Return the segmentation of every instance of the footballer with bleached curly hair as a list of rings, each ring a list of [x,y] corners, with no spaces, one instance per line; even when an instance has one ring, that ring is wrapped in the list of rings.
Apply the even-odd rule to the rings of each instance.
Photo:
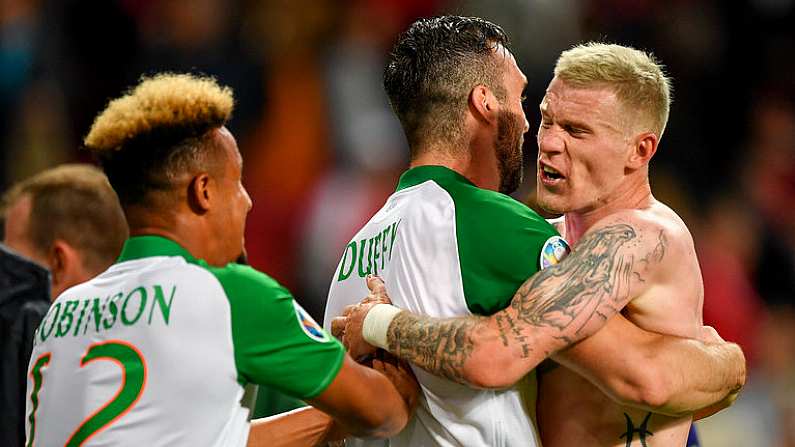
[[[145,78],[124,96],[114,100],[99,114],[83,143],[96,155],[118,195],[131,231],[116,263],[96,278],[67,290],[55,301],[36,332],[28,382],[27,429],[28,445],[125,445],[222,446],[315,444],[343,431],[363,436],[384,437],[398,432],[407,422],[417,387],[400,386],[403,396],[384,374],[408,384],[413,377],[403,369],[374,364],[375,370],[354,363],[338,341],[325,332],[277,281],[250,267],[232,262],[242,254],[245,220],[252,203],[241,182],[242,160],[234,138],[226,127],[234,106],[233,92],[211,78],[182,74],[162,74]],[[241,400],[246,384],[265,385],[312,404],[326,413],[309,407],[287,415],[250,424]]]

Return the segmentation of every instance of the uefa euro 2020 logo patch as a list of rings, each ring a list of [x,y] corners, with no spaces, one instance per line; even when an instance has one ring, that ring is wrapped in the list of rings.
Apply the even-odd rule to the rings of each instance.
[[[561,236],[551,236],[544,244],[541,251],[540,260],[540,266],[542,270],[553,265],[555,265],[562,261],[571,251],[571,250],[567,242]]]
[[[293,299],[293,303],[298,323],[304,333],[314,340],[320,342],[325,342],[330,340],[326,333],[318,323]]]

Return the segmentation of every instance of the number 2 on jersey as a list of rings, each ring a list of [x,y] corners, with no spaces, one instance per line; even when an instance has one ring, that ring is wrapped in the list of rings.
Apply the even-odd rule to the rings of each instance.
[[[81,368],[96,360],[107,360],[114,361],[122,369],[122,383],[115,396],[83,421],[75,430],[65,444],[65,447],[79,447],[91,437],[109,425],[122,416],[134,406],[142,393],[146,383],[147,373],[146,364],[142,355],[134,346],[126,342],[118,340],[111,340],[106,342],[94,344],[89,347],[81,360]],[[41,388],[43,379],[41,368],[47,365],[51,360],[51,354],[47,353],[39,358],[32,368],[33,389],[31,394],[32,410],[30,417],[30,434],[27,446],[32,446],[35,434],[35,413],[38,406],[38,394]]]

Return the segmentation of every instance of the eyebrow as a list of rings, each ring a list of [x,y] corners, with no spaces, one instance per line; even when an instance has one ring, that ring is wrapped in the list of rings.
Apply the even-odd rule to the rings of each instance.
[[[589,125],[584,122],[572,119],[561,119],[563,120],[558,120],[561,124],[583,129],[584,130],[593,131],[594,127],[591,125]],[[549,115],[545,107],[545,103],[542,99],[542,101],[539,105],[539,110],[542,115]]]
[[[567,120],[562,120],[562,124],[581,129],[591,131],[593,130],[593,126],[586,124],[586,123],[575,120],[569,119],[565,119]]]

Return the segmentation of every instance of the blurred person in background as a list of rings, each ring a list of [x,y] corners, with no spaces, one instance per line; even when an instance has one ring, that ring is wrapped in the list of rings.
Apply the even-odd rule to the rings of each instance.
[[[50,297],[55,298],[66,289],[88,280],[108,268],[120,253],[122,245],[128,234],[127,225],[116,195],[102,172],[95,167],[87,165],[64,165],[37,174],[12,186],[3,196],[0,212],[4,221],[4,243],[20,256],[3,251],[2,297],[0,301],[2,320],[0,327],[3,343],[0,354],[3,365],[0,374],[0,405],[5,416],[0,423],[0,437],[15,446],[24,444],[25,383],[33,340],[33,334],[50,305]]]
[[[35,335],[29,375],[26,425],[29,444],[143,444],[244,446],[249,438],[248,412],[239,402],[248,383],[265,384],[307,401],[330,414],[344,431],[364,436],[388,436],[404,427],[412,408],[410,395],[405,399],[385,375],[352,362],[340,344],[322,330],[275,280],[249,267],[234,263],[244,253],[243,234],[251,201],[241,182],[242,162],[234,137],[226,128],[234,103],[231,89],[220,87],[214,79],[187,75],[165,74],[143,79],[130,93],[111,101],[92,126],[84,144],[97,156],[120,202],[131,232],[116,263],[96,278],[63,292],[54,302]],[[295,415],[326,419],[309,430],[327,433],[331,419],[312,408]],[[251,440],[268,446],[269,424],[254,424]]]
[[[64,165],[43,172],[15,185],[5,194],[3,202],[5,223],[4,242],[11,248],[48,269],[52,277],[51,297],[55,299],[66,289],[94,277],[112,264],[121,252],[121,248],[128,235],[127,225],[116,195],[105,176],[98,168],[88,165]]]
[[[25,443],[24,421],[25,397],[25,387],[28,362],[32,348],[34,332],[50,306],[50,290],[49,272],[43,267],[19,255],[0,243],[0,364],[0,407],[3,417],[0,421],[0,437],[9,447],[22,447]]]

